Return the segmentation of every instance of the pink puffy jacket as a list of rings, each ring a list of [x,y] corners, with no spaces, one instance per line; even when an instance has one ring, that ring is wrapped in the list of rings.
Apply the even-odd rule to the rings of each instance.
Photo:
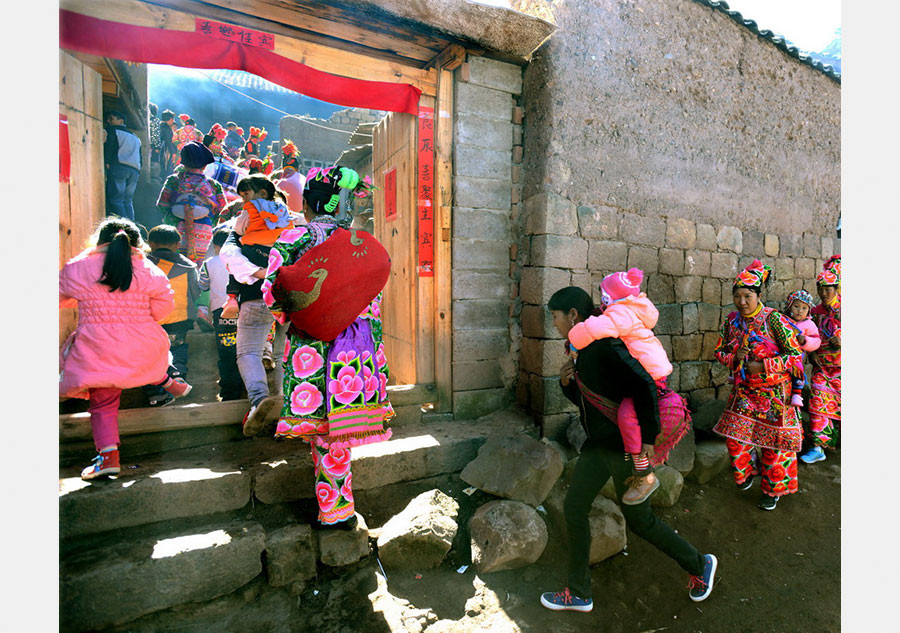
[[[131,388],[159,382],[165,377],[168,365],[169,337],[158,323],[174,309],[174,294],[164,273],[137,249],[132,249],[133,280],[128,290],[109,292],[109,287],[99,283],[106,251],[106,245],[87,249],[69,261],[62,269],[59,276],[59,303],[61,308],[78,307],[78,325],[63,345],[60,354],[59,394],[64,397],[88,398],[88,388]]]
[[[821,344],[821,338],[818,328],[810,317],[803,321],[797,322],[791,318],[787,317],[790,322],[796,326],[805,337],[806,341],[800,348],[804,351],[809,352],[817,350]]]
[[[603,338],[619,338],[624,342],[629,351],[651,376],[656,381],[669,375],[673,368],[663,347],[651,330],[657,323],[659,312],[643,292],[637,296],[628,296],[609,305],[600,316],[593,316],[573,326],[568,335],[569,340],[573,346],[580,350],[586,347],[595,340]]]

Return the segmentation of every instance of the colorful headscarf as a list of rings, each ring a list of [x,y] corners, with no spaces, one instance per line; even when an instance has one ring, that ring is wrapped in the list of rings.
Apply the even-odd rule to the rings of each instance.
[[[833,255],[824,263],[822,271],[817,275],[816,280],[817,285],[830,286],[840,286],[841,262],[841,255]]]
[[[753,288],[759,290],[771,274],[772,269],[770,266],[762,264],[761,260],[753,260],[750,265],[738,274],[734,281],[734,287],[740,287]]]
[[[811,294],[804,289],[800,289],[789,294],[786,300],[784,312],[788,312],[794,300],[799,300],[807,304],[811,308],[815,305],[815,301]]]
[[[282,163],[282,168],[292,168],[296,171],[299,171],[300,165],[300,152],[295,145],[290,139],[286,139],[282,149],[283,154]]]

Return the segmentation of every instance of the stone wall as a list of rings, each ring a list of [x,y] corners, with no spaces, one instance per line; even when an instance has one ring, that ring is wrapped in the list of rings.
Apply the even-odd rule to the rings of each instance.
[[[333,165],[344,151],[350,148],[348,142],[350,135],[361,123],[376,122],[381,120],[386,113],[382,111],[359,108],[349,108],[334,112],[329,119],[319,119],[314,117],[289,115],[282,118],[280,122],[280,140],[291,139],[301,152],[300,158],[303,169]],[[277,160],[280,164],[280,155]]]
[[[801,287],[814,292],[814,278],[824,259],[841,250],[834,230],[840,211],[840,86],[820,72],[792,58],[717,12],[686,0],[569,0],[551,5],[560,29],[537,53],[524,73],[525,147],[520,280],[522,338],[517,393],[519,401],[543,417],[545,430],[562,428],[573,409],[557,387],[558,370],[564,359],[563,348],[545,306],[551,294],[563,286],[576,285],[589,290],[598,302],[597,284],[605,274],[635,266],[645,271],[644,289],[661,310],[656,332],[676,366],[669,383],[697,404],[727,395],[726,373],[712,358],[718,328],[731,309],[731,283],[738,270],[757,257],[775,267],[774,281],[763,300],[778,308],[788,292]]]
[[[470,55],[466,67],[456,72],[455,93],[452,254],[453,413],[458,418],[472,418],[502,408],[512,401],[521,335],[518,319],[518,283],[515,261],[519,256],[515,226],[518,218],[522,176],[522,111],[517,102],[522,89],[522,70],[519,66]]]

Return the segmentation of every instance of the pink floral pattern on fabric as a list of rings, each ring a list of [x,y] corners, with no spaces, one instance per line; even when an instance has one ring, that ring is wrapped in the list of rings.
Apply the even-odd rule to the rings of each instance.
[[[364,388],[364,381],[353,367],[346,366],[339,371],[335,380],[329,380],[328,389],[336,401],[342,404],[350,404],[357,398]]]
[[[266,276],[270,275],[280,268],[284,262],[283,256],[279,250],[273,248],[270,250],[269,255]]]
[[[351,458],[350,451],[342,448],[330,448],[327,454],[323,456],[321,462],[322,466],[328,473],[334,477],[342,477],[350,471]]]
[[[300,227],[286,230],[281,233],[278,241],[287,244],[292,244],[296,242],[307,233],[306,227]]]
[[[376,352],[375,357],[377,365],[379,369],[383,368],[386,364],[387,360],[384,351],[384,345],[380,344]]]
[[[365,366],[363,367],[364,387],[364,398],[367,403],[380,392],[380,382],[377,374],[373,374],[369,367]]]
[[[340,492],[341,496],[349,502],[353,502],[354,500],[352,492],[352,473],[348,473],[345,479],[343,484],[340,488]]]
[[[314,374],[324,367],[324,358],[320,355],[316,349],[307,345],[298,348],[294,353],[291,360],[294,373],[297,378],[306,378]]]
[[[320,482],[316,484],[316,496],[320,510],[325,511],[330,510],[337,502],[340,497],[340,493],[337,489],[327,482]]]
[[[268,280],[264,280],[262,286],[261,285],[262,298],[267,307],[271,308],[274,305],[275,301],[274,297],[272,293],[273,284]]]
[[[301,382],[292,392],[290,398],[290,407],[293,414],[300,415],[308,415],[316,411],[322,404],[324,400],[323,394],[313,385],[308,382]]]

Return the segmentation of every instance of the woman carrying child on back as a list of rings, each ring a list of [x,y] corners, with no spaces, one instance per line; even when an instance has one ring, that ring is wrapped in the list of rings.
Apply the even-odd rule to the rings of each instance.
[[[625,272],[617,272],[606,276],[600,283],[602,313],[576,324],[569,330],[567,355],[574,358],[578,352],[597,340],[608,338],[621,339],[629,351],[655,382],[658,394],[663,432],[652,449],[642,445],[641,431],[633,398],[625,397],[614,414],[626,451],[633,463],[633,476],[628,479],[629,486],[620,500],[626,505],[638,505],[647,499],[661,484],[652,471],[652,465],[664,462],[668,452],[684,435],[688,428],[686,421],[690,419],[683,398],[666,388],[666,378],[673,368],[663,347],[652,331],[658,319],[658,310],[640,289],[644,273],[635,267]]]
[[[811,317],[810,311],[814,301],[812,297],[807,291],[801,289],[791,293],[786,300],[784,313],[788,323],[797,331],[797,341],[803,352],[813,352],[820,347],[821,341],[818,329]],[[806,383],[805,370],[803,375],[792,379],[791,404],[796,407],[803,407],[802,390]]]
[[[150,384],[158,385],[176,397],[188,394],[192,387],[180,378],[171,379],[167,374],[169,351],[169,337],[159,323],[175,308],[174,296],[166,275],[144,255],[145,247],[135,224],[122,218],[108,218],[101,223],[96,234],[95,243],[67,263],[59,273],[59,303],[61,308],[78,308],[78,325],[61,348],[59,390],[60,396],[88,399],[92,433],[98,453],[92,464],[82,471],[82,478],[87,480],[120,473],[119,455],[118,410],[122,390]]]

